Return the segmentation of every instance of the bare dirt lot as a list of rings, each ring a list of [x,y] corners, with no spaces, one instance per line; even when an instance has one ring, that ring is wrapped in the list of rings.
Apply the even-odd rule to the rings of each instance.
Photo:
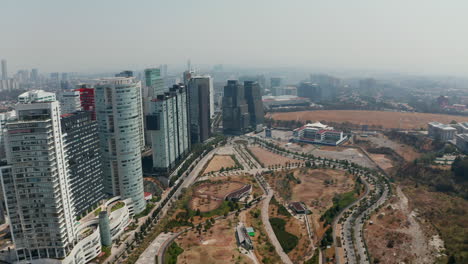
[[[407,198],[398,187],[396,196],[391,198],[391,201],[370,218],[373,224],[368,224],[365,230],[365,235],[369,251],[374,261],[378,260],[381,263],[434,263],[436,256],[438,250],[431,245],[429,241],[430,239],[427,231],[422,228],[420,219],[417,217],[417,213],[410,208]]]
[[[264,166],[278,165],[282,165],[283,166],[288,164],[286,163],[290,163],[303,162],[298,160],[294,159],[287,158],[277,154],[271,152],[260,147],[249,147],[250,151],[255,155]]]
[[[202,228],[200,233],[195,229],[181,235],[177,240],[178,245],[185,250],[180,256],[179,254],[177,263],[184,264],[197,264],[232,263],[254,263],[249,258],[239,252],[238,249],[235,236],[236,219],[232,216],[227,219],[218,220],[208,231],[204,232]]]
[[[383,134],[377,134],[377,135],[364,138],[356,135],[356,139],[360,141],[367,141],[371,147],[387,147],[392,149],[404,159],[408,162],[412,162],[415,159],[419,158],[421,155],[421,153],[417,152],[413,147],[397,142],[391,140]],[[365,147],[367,146],[362,146]]]
[[[379,167],[386,171],[394,166],[391,159],[387,158],[385,154],[369,154],[370,157],[377,163]]]
[[[230,193],[243,187],[245,184],[240,182],[236,182],[230,181],[231,182],[215,183],[213,182],[201,184],[194,189],[192,197],[189,204],[191,209],[194,210],[200,209],[200,212],[208,212],[213,210],[217,208],[221,205],[223,201],[225,196]]]
[[[344,122],[348,122],[359,125],[379,125],[386,129],[396,128],[407,129],[415,129],[426,128],[428,122],[435,121],[443,123],[449,123],[453,120],[460,122],[468,122],[468,117],[438,114],[418,113],[391,112],[381,111],[370,111],[348,110],[319,110],[317,111],[308,111],[279,113],[273,113],[270,117],[277,120],[300,120],[304,122],[308,120],[315,121],[326,121],[343,123]]]
[[[208,164],[203,173],[204,174],[210,173],[211,172],[215,172],[220,170],[223,168],[230,168],[236,166],[235,162],[230,155],[214,155],[213,157]]]

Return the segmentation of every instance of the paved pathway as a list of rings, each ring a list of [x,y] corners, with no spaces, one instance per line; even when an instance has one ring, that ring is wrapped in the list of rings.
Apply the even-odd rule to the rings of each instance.
[[[157,237],[145,251],[140,256],[136,263],[137,264],[142,264],[153,263],[155,260],[155,256],[158,254],[162,244],[171,237],[173,233],[162,233],[157,236]]]
[[[268,187],[268,194],[266,198],[263,202],[261,211],[262,221],[267,234],[270,239],[277,253],[280,257],[283,263],[288,264],[292,264],[292,262],[289,257],[283,250],[274,232],[269,220],[269,212],[268,214],[270,201],[272,198],[274,193],[272,189]]]

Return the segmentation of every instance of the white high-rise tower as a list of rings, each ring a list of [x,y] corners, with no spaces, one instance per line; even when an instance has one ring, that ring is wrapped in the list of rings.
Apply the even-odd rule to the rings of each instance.
[[[114,78],[104,79],[95,86],[96,112],[101,149],[103,155],[104,185],[104,189],[107,194],[114,196],[120,196],[124,199],[131,198],[133,202],[132,212],[136,214],[144,210],[146,205],[144,198],[142,165],[141,162],[141,152],[144,146],[144,137],[143,112],[141,90],[141,82],[137,82],[133,77],[116,77]]]

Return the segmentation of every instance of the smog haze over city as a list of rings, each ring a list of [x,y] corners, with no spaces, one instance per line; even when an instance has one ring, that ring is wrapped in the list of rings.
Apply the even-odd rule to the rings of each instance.
[[[0,263],[17,264],[345,264],[468,264],[468,2],[459,0],[344,0],[340,1],[296,0],[170,0],[74,0],[0,0]]]
[[[401,72],[447,75],[468,75],[468,37],[464,33],[468,25],[465,12],[468,8],[468,2],[460,0],[449,1],[427,0],[407,1],[403,0],[387,1],[360,0],[354,1],[276,1],[259,0],[251,1],[218,1],[214,0],[192,1],[125,1],[117,0],[89,1],[72,1],[47,0],[43,1],[2,1],[2,39],[0,53],[10,61],[12,70],[30,67],[39,67],[45,71],[53,72],[59,68],[72,72],[96,70],[113,70],[129,66],[141,68],[160,62],[175,65],[183,65],[188,58],[200,65],[225,64],[254,67],[299,67],[320,69],[361,70]]]

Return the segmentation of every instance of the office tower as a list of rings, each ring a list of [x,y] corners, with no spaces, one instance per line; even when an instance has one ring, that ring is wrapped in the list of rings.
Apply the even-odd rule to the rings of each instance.
[[[82,110],[81,106],[80,93],[79,91],[71,90],[66,90],[62,92],[60,103],[61,103],[61,110],[62,114],[74,113],[75,112]]]
[[[168,71],[168,65],[166,64],[162,64],[161,66],[160,64],[161,75],[163,78],[167,77]]]
[[[7,61],[3,59],[2,61],[1,59],[2,73],[2,80],[8,80],[7,67]]]
[[[123,71],[117,74],[115,74],[115,77],[132,77],[134,76],[133,71],[128,70],[124,70],[126,71]]]
[[[283,87],[282,78],[278,77],[274,77],[270,78],[270,91],[273,95],[278,96],[283,94],[282,89]]]
[[[224,133],[229,134],[243,134],[248,130],[249,120],[248,106],[245,100],[244,87],[235,80],[228,80],[227,84],[224,88],[224,93],[222,105],[223,123],[223,129]]]
[[[147,128],[151,134],[153,157],[153,166],[154,170],[162,172],[167,172],[182,158],[189,152],[189,138],[187,106],[187,93],[185,85],[179,84],[169,89],[169,92],[159,95],[151,100],[150,109],[150,113],[147,117]]]
[[[91,116],[92,120],[96,120],[95,105],[94,91],[94,87],[91,86],[87,84],[78,84],[80,85],[76,85],[76,87],[75,91],[78,91],[80,95],[80,99],[81,107],[83,111],[91,112]]]
[[[16,105],[17,119],[7,121],[6,148],[8,165],[1,169],[2,186],[5,193],[8,214],[11,222],[10,227],[17,255],[19,260],[25,260],[45,258],[64,259],[71,251],[76,237],[75,214],[72,203],[64,143],[61,130],[60,113],[60,107],[58,101],[23,104]]]
[[[190,71],[187,71],[183,72],[183,79],[184,85],[188,85],[188,83],[190,79],[194,73],[195,72]]]
[[[34,81],[38,81],[39,79],[38,69],[35,68],[31,70],[31,80]]]
[[[66,81],[70,78],[68,78],[68,73],[61,73],[61,79],[62,81]]]
[[[250,127],[256,129],[262,127],[264,122],[264,113],[260,87],[257,82],[249,81],[245,81],[244,83],[245,95],[245,99],[247,103],[248,107],[249,117],[250,115],[249,121]]]
[[[19,95],[18,98],[18,103],[23,104],[35,102],[45,102],[56,101],[56,94],[51,92],[46,92],[42,90],[33,90],[31,91],[25,92]]]
[[[100,144],[103,157],[104,185],[104,191],[108,194],[114,196],[120,196],[124,199],[131,198],[133,202],[132,212],[136,214],[139,213],[145,209],[145,204],[143,186],[143,178],[141,160],[141,152],[144,146],[143,125],[143,115],[141,89],[141,82],[136,82],[134,78],[118,77],[101,80],[95,87],[96,116],[98,124],[98,132],[100,139]]]
[[[299,97],[303,97],[308,98],[312,101],[315,102],[320,101],[320,98],[322,98],[320,86],[316,84],[309,82],[302,82],[297,88],[297,94]]]
[[[191,144],[202,143],[210,137],[211,131],[211,126],[210,122],[211,114],[211,96],[210,91],[212,87],[212,81],[211,77],[207,76],[195,76],[190,79],[188,87],[189,107],[190,133]]]
[[[320,100],[334,100],[338,95],[338,91],[341,81],[341,80],[332,76],[327,75],[323,74],[311,74],[310,76],[310,80],[311,82],[316,84],[320,87],[321,91],[321,96]]]
[[[97,122],[92,120],[92,113],[81,111],[63,115],[61,121],[61,128],[66,144],[66,151],[68,163],[70,191],[76,215],[79,216],[85,214],[92,206],[97,204],[104,198],[103,183],[102,158],[99,148],[99,138],[97,132]]]
[[[164,82],[163,78],[162,78],[160,69],[156,68],[151,68],[149,69],[145,69],[144,74],[145,72],[145,85],[148,91],[148,92],[147,96],[151,98],[156,97],[156,95],[161,94],[162,94],[168,90],[166,88],[165,90]]]

